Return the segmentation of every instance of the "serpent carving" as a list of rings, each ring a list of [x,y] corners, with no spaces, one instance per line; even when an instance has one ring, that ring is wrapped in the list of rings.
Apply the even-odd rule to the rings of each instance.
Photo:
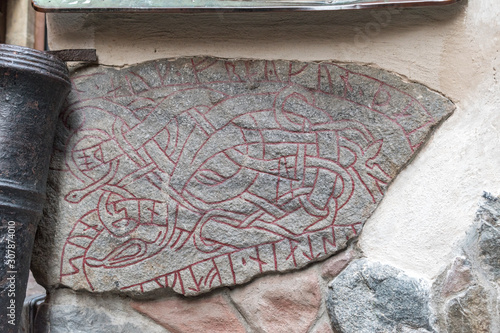
[[[355,235],[381,199],[388,184],[421,143],[425,134],[437,121],[415,98],[380,81],[332,64],[302,64],[263,62],[230,62],[206,58],[200,62],[184,60],[185,67],[160,61],[147,66],[156,69],[161,83],[136,91],[131,83],[128,96],[118,96],[114,82],[107,84],[108,93],[93,98],[88,92],[70,102],[61,119],[61,125],[69,130],[64,146],[66,157],[61,171],[71,185],[62,193],[65,209],[74,209],[80,214],[68,236],[62,252],[60,282],[69,284],[81,276],[90,290],[114,289],[145,291],[156,288],[170,287],[183,294],[195,294],[217,286],[241,283],[262,272],[289,270],[323,258],[345,246],[347,240]],[[312,87],[299,81],[304,71],[318,72],[318,84]],[[191,81],[180,75],[180,82],[166,82],[176,79],[174,68],[187,68],[194,75]],[[148,84],[148,79],[130,70],[123,77]],[[394,99],[404,99],[404,107],[390,106]],[[277,70],[282,67],[288,71],[281,78]],[[249,75],[252,66],[263,70]],[[105,274],[113,276],[113,281],[102,279]],[[199,77],[210,71],[205,81]],[[159,66],[172,67],[162,71]]]

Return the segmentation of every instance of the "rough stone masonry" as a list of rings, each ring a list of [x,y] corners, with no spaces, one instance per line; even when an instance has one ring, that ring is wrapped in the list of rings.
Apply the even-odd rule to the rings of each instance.
[[[448,99],[425,87],[383,70],[366,66],[284,61],[254,61],[190,58],[174,60],[157,60],[122,69],[99,67],[80,69],[72,75],[73,89],[59,123],[48,188],[49,203],[36,240],[33,268],[39,281],[47,287],[62,285],[78,290],[135,294],[166,288],[185,295],[196,295],[219,287],[241,284],[263,273],[292,271],[328,257],[346,247],[349,240],[357,235],[382,198],[389,184],[428,138],[431,130],[453,112],[454,106]]]

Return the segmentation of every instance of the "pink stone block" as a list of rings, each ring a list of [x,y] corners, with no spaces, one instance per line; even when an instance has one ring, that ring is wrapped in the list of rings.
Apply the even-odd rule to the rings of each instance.
[[[228,303],[221,294],[198,299],[192,299],[177,297],[169,298],[157,301],[139,302],[132,302],[131,305],[137,311],[149,317],[173,333],[193,333],[208,332],[231,333],[245,333],[245,328],[236,316]]]
[[[255,330],[263,332],[284,333],[300,333],[307,332],[314,322],[316,318],[318,310],[321,304],[321,296],[318,278],[314,269],[309,269],[299,273],[268,276],[257,280],[251,284],[235,290],[230,295],[246,319]]]

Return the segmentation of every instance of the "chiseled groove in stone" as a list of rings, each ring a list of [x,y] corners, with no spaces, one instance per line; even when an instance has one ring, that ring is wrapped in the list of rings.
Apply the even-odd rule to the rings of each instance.
[[[98,292],[113,291],[133,294],[168,288],[185,295],[199,294],[217,287],[241,284],[260,274],[295,270],[327,257],[346,247],[348,241],[357,235],[382,198],[389,184],[424,142],[433,128],[453,111],[454,106],[449,100],[419,84],[406,82],[395,74],[366,66],[282,61],[248,61],[207,58],[150,61],[120,70],[103,67],[82,70],[72,76],[74,89],[68,100],[68,108],[61,114],[49,183],[50,205],[41,226],[33,262],[34,270],[47,286],[61,285]],[[59,256],[58,262],[47,254]]]

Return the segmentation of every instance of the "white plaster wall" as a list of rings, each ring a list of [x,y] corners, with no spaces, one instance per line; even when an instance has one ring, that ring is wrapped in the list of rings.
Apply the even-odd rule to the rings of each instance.
[[[464,0],[460,4],[441,8],[411,9],[400,11],[372,11],[285,13],[142,14],[49,14],[48,19],[49,44],[52,49],[75,48],[96,48],[101,63],[108,65],[125,65],[152,59],[200,55],[209,55],[230,58],[252,58],[304,60],[333,60],[341,62],[362,62],[397,72],[441,92],[456,102],[458,109],[440,128],[416,158],[395,180],[376,212],[366,224],[360,240],[361,248],[368,257],[393,265],[425,278],[433,278],[452,259],[456,246],[472,223],[483,190],[500,195],[500,90],[497,80],[497,71],[500,67],[498,56],[500,29],[500,2],[496,0]]]

